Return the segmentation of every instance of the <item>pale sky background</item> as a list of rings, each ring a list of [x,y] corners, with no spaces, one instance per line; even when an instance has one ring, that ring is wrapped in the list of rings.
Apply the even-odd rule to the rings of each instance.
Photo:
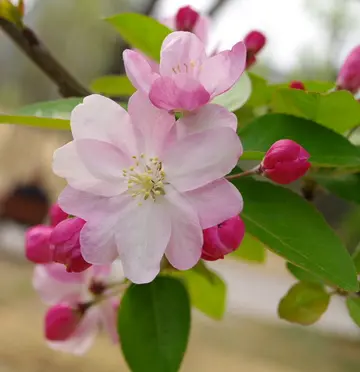
[[[323,27],[320,19],[313,14],[309,8],[309,1],[313,6],[328,9],[334,1],[330,0],[232,0],[222,7],[213,23],[210,38],[210,48],[218,45],[222,48],[228,48],[244,37],[249,30],[256,29],[263,31],[268,36],[268,43],[262,54],[262,58],[284,70],[290,70],[297,66],[300,54],[306,49],[315,59],[321,59],[325,51]],[[339,65],[353,47],[360,43],[360,0],[343,0],[343,4],[349,7],[349,12],[353,17],[350,26],[350,30],[340,51],[334,57],[335,64]],[[156,16],[169,16],[174,14],[179,7],[190,4],[199,11],[207,9],[213,2],[209,0],[159,0]],[[27,11],[36,0],[25,0]]]

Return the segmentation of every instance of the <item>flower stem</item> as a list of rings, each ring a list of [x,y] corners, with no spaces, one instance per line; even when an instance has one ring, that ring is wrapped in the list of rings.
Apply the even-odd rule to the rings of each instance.
[[[239,173],[231,175],[224,177],[228,180],[230,180],[240,178],[246,176],[252,175],[261,174],[262,170],[261,169],[261,165],[256,166],[256,167],[246,171]]]

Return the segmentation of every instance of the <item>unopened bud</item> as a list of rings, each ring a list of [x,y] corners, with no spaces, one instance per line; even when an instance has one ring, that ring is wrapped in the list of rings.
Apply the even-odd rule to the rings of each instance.
[[[285,140],[280,140],[274,143],[267,152],[260,166],[260,170],[263,175],[275,182],[281,184],[288,184],[296,180],[304,175],[310,167],[311,165],[308,160],[310,155],[304,148],[292,140],[284,139]]]
[[[238,248],[245,234],[245,226],[242,220],[239,216],[235,216],[216,226],[203,230],[204,241],[201,258],[205,260],[212,261],[225,258],[224,256],[232,252]]]
[[[248,52],[249,52],[253,55],[258,53],[265,45],[266,41],[266,37],[265,36],[262,32],[254,30],[250,32],[245,36],[244,41],[245,44]]]
[[[47,312],[45,318],[45,336],[47,340],[52,341],[64,341],[68,339],[75,331],[79,324],[81,320],[81,313],[78,311],[65,304],[58,304],[51,307]]]
[[[192,32],[199,18],[199,13],[197,12],[189,6],[185,6],[185,7],[180,8],[177,13],[175,19],[176,26],[176,30],[181,31],[187,31]]]
[[[50,244],[50,236],[53,230],[53,228],[49,226],[42,225],[38,225],[27,229],[25,236],[25,254],[27,259],[35,263],[39,264],[43,264],[52,262],[53,254],[53,250]]]
[[[68,214],[62,210],[58,204],[56,203],[51,206],[49,213],[51,226],[55,226],[59,224],[62,221],[68,218]]]
[[[303,82],[299,81],[292,81],[289,85],[290,88],[300,90],[305,90],[305,84],[304,86]]]
[[[54,261],[65,265],[68,272],[81,272],[89,268],[92,265],[85,261],[81,253],[80,240],[80,232],[86,221],[76,217],[74,218],[66,219],[58,224],[54,229],[49,240],[54,247],[54,253],[53,257]]]
[[[359,91],[360,87],[360,45],[352,50],[346,59],[345,62],[341,68],[337,80],[337,85],[338,89],[342,89],[347,90],[355,94]]]

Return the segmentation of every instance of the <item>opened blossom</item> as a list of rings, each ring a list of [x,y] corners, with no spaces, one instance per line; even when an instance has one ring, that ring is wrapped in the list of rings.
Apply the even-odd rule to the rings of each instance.
[[[120,256],[125,276],[135,283],[151,282],[159,272],[161,259],[165,256],[174,267],[180,270],[186,270],[194,266],[200,258],[203,242],[202,230],[215,225],[239,213],[242,208],[242,198],[236,188],[224,178],[236,164],[243,148],[236,133],[236,116],[218,105],[207,105],[196,114],[187,115],[176,123],[174,116],[155,107],[142,92],[137,92],[129,100],[128,113],[118,104],[107,98],[97,95],[91,95],[75,108],[71,116],[71,126],[74,140],[55,152],[53,167],[55,173],[68,181],[68,185],[59,197],[59,204],[64,211],[84,219],[86,223],[80,234],[81,251],[86,261],[93,264],[108,264]]]
[[[108,333],[114,343],[119,342],[116,330],[116,308],[114,304],[117,300],[110,297],[90,306],[85,306],[93,300],[95,295],[91,290],[95,285],[104,287],[110,276],[110,266],[93,267],[82,273],[68,273],[64,265],[52,263],[45,265],[36,265],[33,280],[33,285],[44,303],[50,306],[45,318],[45,335],[51,348],[75,354],[83,354],[91,347],[97,334],[101,329]]]
[[[134,87],[148,95],[151,101],[156,107],[171,111],[193,111],[208,103],[215,97],[229,90],[239,79],[245,68],[246,60],[246,48],[244,42],[239,42],[230,50],[223,51],[210,57],[206,56],[204,43],[195,35],[189,32],[178,31],[169,34],[165,39],[161,47],[159,73],[155,72],[141,53],[131,50],[125,50],[123,56],[126,72]]]

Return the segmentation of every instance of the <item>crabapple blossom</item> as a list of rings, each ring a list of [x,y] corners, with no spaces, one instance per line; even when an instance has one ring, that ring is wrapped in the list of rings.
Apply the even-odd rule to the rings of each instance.
[[[337,80],[337,85],[339,89],[343,89],[348,90],[354,94],[358,92],[360,88],[360,45],[353,49],[346,59],[343,65],[340,70]]]
[[[156,107],[171,111],[193,111],[208,103],[215,97],[229,90],[239,79],[244,70],[246,61],[246,50],[244,42],[239,42],[230,50],[223,51],[209,58],[206,54],[203,42],[195,34],[188,32],[179,31],[169,34],[165,39],[161,47],[159,73],[153,71],[150,65],[141,53],[131,50],[125,50],[123,56],[126,72],[134,87],[148,95],[151,101]]]
[[[236,117],[231,113],[215,104],[200,109],[200,116],[192,114],[176,122],[174,116],[153,106],[145,94],[139,91],[130,98],[127,112],[115,102],[99,95],[88,96],[73,111],[71,117],[71,127],[74,140],[57,150],[54,155],[53,169],[56,174],[67,179],[68,185],[59,197],[59,204],[64,211],[84,219],[86,223],[80,234],[81,251],[86,261],[93,264],[105,264],[113,261],[120,255],[125,276],[135,283],[144,283],[152,281],[160,271],[160,262],[164,255],[176,269],[185,270],[194,266],[200,258],[203,242],[202,230],[218,224],[240,212],[242,208],[242,198],[237,189],[223,177],[236,165],[243,148],[236,133]]]
[[[204,237],[204,242],[201,259],[212,261],[225,258],[224,256],[232,252],[238,248],[245,234],[245,226],[240,216],[235,216],[217,225],[209,228],[203,231]]]
[[[56,203],[52,205],[49,212],[50,222],[51,226],[55,226],[59,224],[62,221],[68,218],[68,214],[63,211],[57,203]]]
[[[41,264],[46,263],[52,262],[53,256],[53,248],[50,244],[50,236],[53,230],[51,226],[42,225],[38,225],[30,228],[26,231],[25,238],[25,254],[27,259],[32,262]]]
[[[292,182],[303,176],[311,166],[308,160],[310,155],[304,148],[294,141],[287,139],[283,139],[274,143],[267,152],[260,166],[260,173],[275,182],[282,184],[287,184]]]
[[[110,266],[93,267],[81,273],[68,273],[64,265],[56,263],[51,263],[44,265],[36,265],[34,272],[33,285],[43,302],[51,306],[45,318],[45,335],[51,348],[76,354],[83,354],[90,348],[97,334],[101,328],[107,332],[114,343],[119,342],[116,330],[116,309],[113,304],[119,302],[110,297],[91,304],[96,296],[90,289],[95,286],[105,288],[111,272]]]

